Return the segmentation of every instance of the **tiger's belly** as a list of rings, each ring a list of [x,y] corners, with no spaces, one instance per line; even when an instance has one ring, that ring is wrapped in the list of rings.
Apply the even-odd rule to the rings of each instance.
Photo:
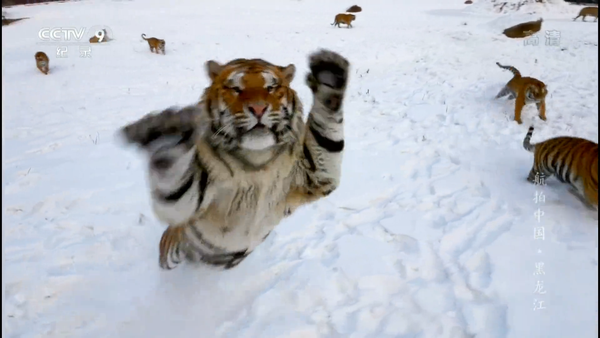
[[[264,241],[268,235],[280,222],[284,218],[286,194],[289,189],[285,184],[284,180],[270,180],[268,184],[231,182],[213,185],[207,190],[207,194],[214,194],[210,205],[204,206],[205,210],[193,225],[199,231],[207,242],[225,252],[251,251]]]

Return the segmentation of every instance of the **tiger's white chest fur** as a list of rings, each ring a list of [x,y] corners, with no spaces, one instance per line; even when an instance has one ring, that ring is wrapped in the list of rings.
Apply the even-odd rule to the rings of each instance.
[[[249,170],[231,156],[227,155],[215,156],[199,151],[198,155],[201,162],[210,169],[209,184],[206,190],[205,198],[196,215],[191,221],[193,226],[201,232],[206,241],[227,251],[251,251],[262,242],[273,229],[285,216],[286,207],[285,200],[290,188],[294,159],[289,152],[284,152],[261,170]]]

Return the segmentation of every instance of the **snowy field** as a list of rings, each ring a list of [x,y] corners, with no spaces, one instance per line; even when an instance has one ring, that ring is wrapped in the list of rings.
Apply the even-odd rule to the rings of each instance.
[[[429,338],[597,338],[598,238],[597,215],[587,209],[554,179],[541,188],[524,181],[534,160],[521,146],[529,125],[536,125],[533,142],[561,135],[574,135],[598,142],[598,24],[572,21],[581,7],[563,5],[531,15],[503,15],[491,13],[482,6],[469,8],[457,0],[365,0],[352,29],[332,28],[333,16],[353,4],[345,1],[298,0],[208,1],[96,1],[13,7],[8,16],[31,18],[3,28],[3,231],[6,337],[187,337],[312,338],[316,337]],[[224,272],[186,266],[165,273],[158,268],[158,242],[164,228],[151,213],[142,154],[115,142],[116,129],[156,109],[196,102],[208,81],[203,65],[209,58],[224,62],[239,57],[260,57],[281,65],[294,63],[298,70],[293,85],[309,110],[312,98],[303,82],[308,54],[319,48],[333,49],[349,59],[352,69],[345,109],[346,147],[341,186],[332,196],[302,209],[279,225],[263,244],[237,268]],[[514,101],[492,99],[513,74],[495,66],[495,62],[516,66],[524,75],[538,78],[548,84],[547,123],[538,119],[534,105],[525,108],[522,126],[513,121]],[[67,58],[56,58],[57,45],[40,45],[39,30],[45,27],[91,27],[100,23],[109,27],[116,40],[92,47],[91,58],[79,58],[78,44],[69,44]],[[545,17],[538,45],[501,36],[508,22]],[[166,56],[150,53],[140,34],[166,39]],[[50,76],[36,70],[33,54],[40,49],[50,56]],[[546,45],[544,30],[559,31],[560,37]],[[535,204],[536,190],[545,193],[545,204]],[[534,238],[535,228],[544,228],[544,238]],[[544,212],[539,221],[534,215],[538,209]]]

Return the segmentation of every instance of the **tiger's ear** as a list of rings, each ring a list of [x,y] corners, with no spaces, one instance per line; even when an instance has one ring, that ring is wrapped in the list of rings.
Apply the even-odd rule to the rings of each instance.
[[[292,64],[287,65],[289,66],[283,67],[279,67],[279,68],[283,74],[285,83],[290,84],[294,78],[296,69],[294,65]]]
[[[206,62],[205,67],[208,75],[212,82],[213,81],[214,81],[216,77],[220,74],[224,67],[217,62],[213,60],[210,60]]]

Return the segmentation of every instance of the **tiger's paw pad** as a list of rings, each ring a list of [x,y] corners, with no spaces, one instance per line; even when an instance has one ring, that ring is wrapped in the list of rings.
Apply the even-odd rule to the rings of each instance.
[[[347,59],[335,52],[327,50],[321,50],[314,53],[309,56],[309,64],[310,72],[307,76],[307,83],[312,90],[316,91],[318,85],[323,85],[336,90],[340,90],[346,87],[348,77],[349,63]]]
[[[127,144],[135,144],[145,148],[158,139],[169,138],[177,138],[176,143],[182,143],[188,141],[192,136],[196,128],[196,119],[200,112],[200,108],[196,106],[190,106],[179,109],[174,107],[169,108],[159,112],[157,111],[148,114],[137,121],[127,125],[120,129],[120,135]]]

